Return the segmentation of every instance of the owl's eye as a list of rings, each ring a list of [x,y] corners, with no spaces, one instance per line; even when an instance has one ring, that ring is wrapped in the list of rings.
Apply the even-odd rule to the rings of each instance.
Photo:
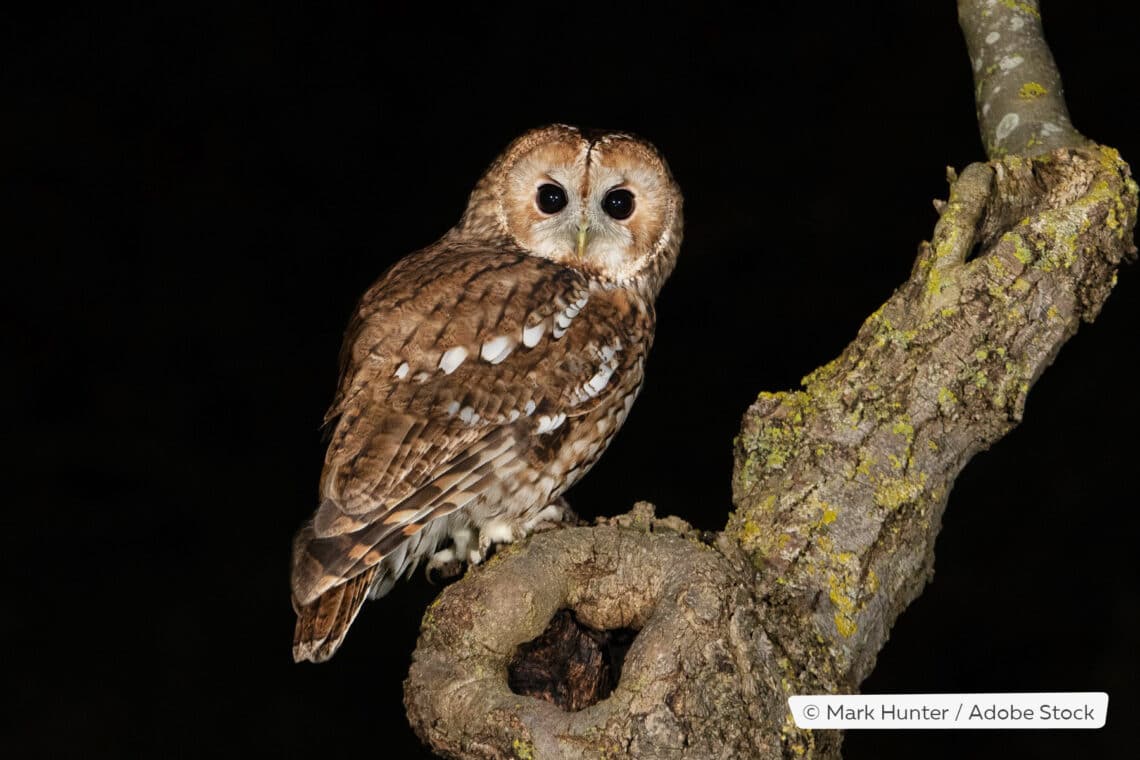
[[[622,220],[626,219],[633,213],[634,207],[634,197],[633,193],[626,189],[615,189],[606,194],[602,201],[602,207],[606,214],[617,220]]]
[[[565,191],[558,185],[548,183],[540,186],[537,191],[536,202],[540,210],[547,214],[554,214],[562,210],[567,204],[567,197]]]

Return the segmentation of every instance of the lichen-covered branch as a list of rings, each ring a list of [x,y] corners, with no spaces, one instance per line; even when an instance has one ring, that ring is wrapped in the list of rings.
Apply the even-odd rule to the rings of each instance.
[[[852,689],[868,674],[895,618],[924,586],[932,567],[934,541],[954,478],[971,457],[1005,434],[1021,419],[1028,390],[1081,322],[1094,319],[1115,281],[1115,269],[1131,250],[1131,230],[1136,218],[1136,186],[1114,150],[1098,147],[1058,151],[1032,160],[1014,156],[968,167],[955,183],[932,242],[923,244],[909,280],[864,323],[858,335],[838,359],[806,376],[801,391],[762,394],[746,415],[736,448],[735,511],[727,530],[744,548],[759,573],[758,591],[766,605],[766,628],[774,640],[825,682]]]
[[[1015,153],[1029,156],[1038,155],[1059,147],[1073,147],[1088,143],[1071,124],[1064,98],[1060,75],[1044,37],[1038,0],[959,0],[958,7],[960,22],[967,45],[974,76],[978,123],[987,156],[993,158]]]
[[[646,504],[597,526],[548,532],[509,548],[444,591],[427,613],[405,690],[409,719],[422,738],[444,756],[468,758],[576,758],[839,757],[840,732],[798,730],[786,706],[790,694],[853,691],[868,674],[898,614],[920,593],[932,570],[934,543],[954,480],[970,458],[1008,432],[1022,417],[1027,392],[1081,323],[1094,320],[1115,283],[1117,267],[1133,254],[1138,188],[1116,150],[1087,142],[1069,126],[1055,68],[1041,35],[1035,2],[961,0],[960,15],[979,75],[979,121],[992,161],[949,174],[951,188],[930,242],[921,245],[910,277],[864,324],[840,357],[806,376],[800,390],[761,394],[745,415],[736,443],[732,510],[725,531],[710,538],[674,518],[657,519]],[[613,694],[576,712],[509,690],[508,669],[519,646],[540,636],[560,608],[593,629],[637,629]],[[1044,91],[1006,96],[1022,67]],[[1022,63],[1001,65],[1016,54]]]

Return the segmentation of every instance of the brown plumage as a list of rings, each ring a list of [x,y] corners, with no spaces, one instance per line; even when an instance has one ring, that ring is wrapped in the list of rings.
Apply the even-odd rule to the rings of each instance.
[[[341,382],[327,419],[336,421],[322,473],[319,508],[295,539],[292,575],[293,600],[298,619],[294,642],[294,659],[324,661],[336,651],[365,598],[377,598],[426,558],[430,568],[453,560],[479,562],[493,543],[515,540],[562,516],[557,499],[595,463],[625,418],[640,387],[654,328],[653,301],[675,262],[681,238],[681,196],[663,160],[647,142],[616,132],[589,139],[571,127],[555,126],[529,132],[511,144],[477,184],[461,222],[436,243],[398,262],[364,295],[346,334]]]

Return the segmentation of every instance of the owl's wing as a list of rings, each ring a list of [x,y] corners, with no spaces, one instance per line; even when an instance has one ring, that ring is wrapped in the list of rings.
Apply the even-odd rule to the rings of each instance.
[[[338,420],[327,452],[321,487],[322,502],[312,523],[304,528],[295,545],[293,584],[295,602],[305,606],[333,587],[366,573],[392,554],[406,551],[427,524],[472,502],[529,452],[532,436],[557,428],[563,419],[588,412],[606,395],[638,342],[626,335],[630,305],[621,291],[592,291],[581,273],[534,257],[488,250],[429,249],[402,261],[366,294],[346,338],[345,370],[331,415]],[[402,555],[392,567],[405,567]]]

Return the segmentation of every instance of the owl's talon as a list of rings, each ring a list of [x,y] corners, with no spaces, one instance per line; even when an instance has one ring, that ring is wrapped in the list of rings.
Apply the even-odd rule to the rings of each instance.
[[[571,508],[566,500],[563,498],[550,504],[523,525],[523,534],[528,535],[565,527],[571,527],[581,524],[581,520]]]
[[[439,580],[449,580],[459,575],[462,571],[462,563],[456,556],[455,552],[451,547],[435,553],[425,565],[425,576],[429,583],[435,584],[434,574],[438,572]]]

